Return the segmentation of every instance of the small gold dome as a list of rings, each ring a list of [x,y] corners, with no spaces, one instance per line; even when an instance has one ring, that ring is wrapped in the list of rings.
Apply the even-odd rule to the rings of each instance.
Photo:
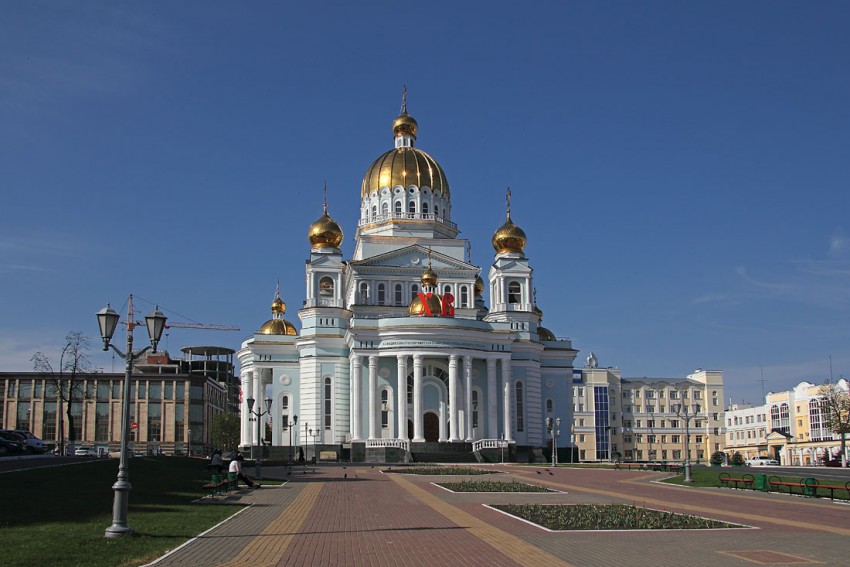
[[[286,310],[286,305],[280,297],[281,296],[277,295],[271,305],[271,310],[273,314],[285,314]]]
[[[315,247],[323,247],[338,248],[342,242],[344,234],[340,226],[329,216],[326,209],[322,216],[311,225],[308,232],[308,239],[311,245]]]
[[[409,135],[415,138],[418,130],[418,124],[415,119],[406,112],[402,112],[393,122],[393,134],[396,136],[403,134]]]
[[[272,335],[297,335],[297,331],[293,324],[281,318],[276,318],[268,321],[262,325],[257,334]]]
[[[475,279],[474,289],[475,295],[479,296],[483,294],[484,288],[484,282],[481,276],[479,275]]]
[[[438,278],[437,274],[433,271],[430,265],[429,265],[426,271],[422,275],[420,280],[423,287],[435,287],[438,282]]]
[[[433,294],[429,296],[426,294],[425,304],[430,312],[430,316],[438,316],[441,314],[442,304],[440,296]],[[428,314],[419,295],[417,295],[410,304],[408,312],[409,316],[424,316]]]
[[[494,234],[492,240],[492,244],[497,253],[522,253],[527,241],[527,237],[523,230],[512,222],[508,212],[507,220]]]
[[[551,331],[546,328],[539,326],[537,329],[538,336],[541,341],[552,341],[557,340],[555,336]]]

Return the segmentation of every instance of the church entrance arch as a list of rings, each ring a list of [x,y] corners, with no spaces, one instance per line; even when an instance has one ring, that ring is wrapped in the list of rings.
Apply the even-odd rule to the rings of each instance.
[[[428,442],[438,442],[439,438],[439,416],[432,412],[426,412],[423,417],[423,425],[425,441]]]

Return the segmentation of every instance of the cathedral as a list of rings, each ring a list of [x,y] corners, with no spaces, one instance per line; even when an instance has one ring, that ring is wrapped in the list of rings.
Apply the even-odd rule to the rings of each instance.
[[[552,454],[553,437],[559,452],[570,451],[570,435],[554,436],[546,424],[572,424],[573,362],[577,353],[569,339],[559,338],[541,325],[542,312],[536,305],[532,266],[524,252],[527,234],[512,220],[508,189],[506,217],[501,227],[494,221],[493,259],[484,281],[481,267],[470,263],[468,241],[458,237],[448,179],[438,162],[416,146],[418,123],[407,111],[406,99],[392,125],[394,145],[366,169],[360,192],[360,212],[352,258],[344,258],[340,248],[344,232],[329,214],[326,197],[322,216],[309,227],[305,299],[299,312],[300,330],[286,318],[286,305],[278,291],[271,305],[272,318],[243,343],[237,355],[241,366],[241,447],[271,443],[265,454],[358,462],[405,462],[431,460],[545,460]]]

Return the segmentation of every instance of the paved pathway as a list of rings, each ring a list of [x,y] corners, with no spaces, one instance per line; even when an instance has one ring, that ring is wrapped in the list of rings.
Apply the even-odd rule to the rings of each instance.
[[[152,564],[158,567],[183,566],[214,566],[353,565],[357,566],[438,565],[479,566],[575,566],[647,565],[732,566],[812,564],[850,565],[850,505],[783,495],[708,488],[686,488],[654,483],[663,473],[585,469],[551,469],[496,465],[492,469],[505,472],[498,478],[532,481],[564,492],[553,494],[453,494],[431,484],[436,478],[382,473],[378,466],[318,467],[316,471],[285,476],[284,469],[266,469],[266,476],[291,479],[284,486],[242,490],[228,499],[251,504],[237,515]],[[757,529],[689,531],[549,532],[482,506],[510,502],[579,503],[631,503],[731,521],[752,526]]]

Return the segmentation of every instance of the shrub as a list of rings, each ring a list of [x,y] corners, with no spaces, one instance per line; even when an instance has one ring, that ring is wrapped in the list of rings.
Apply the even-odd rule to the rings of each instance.
[[[711,465],[718,466],[722,464],[723,462],[723,458],[724,454],[719,451],[715,451],[711,456],[710,461]]]
[[[732,456],[732,464],[735,466],[740,466],[744,464],[744,459],[740,452],[736,451]]]

